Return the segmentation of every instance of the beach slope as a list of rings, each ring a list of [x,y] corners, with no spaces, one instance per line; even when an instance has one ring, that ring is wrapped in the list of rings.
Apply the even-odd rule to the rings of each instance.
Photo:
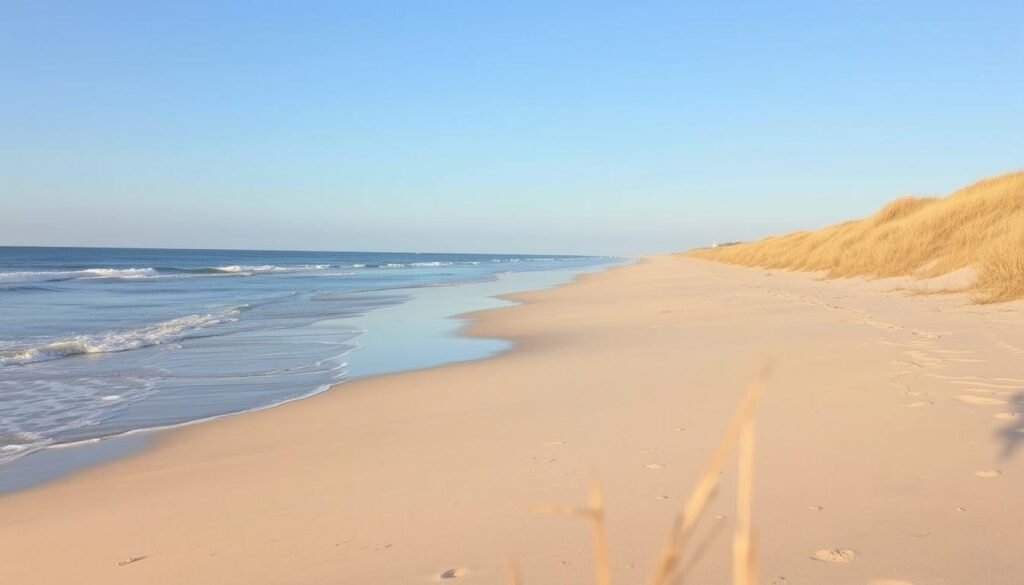
[[[216,583],[230,584],[423,583],[449,578],[464,583],[500,583],[509,557],[518,560],[526,583],[584,583],[592,578],[587,527],[579,519],[535,514],[536,504],[582,504],[593,476],[604,486],[613,575],[617,583],[642,583],[650,572],[672,522],[747,385],[766,356],[777,366],[758,413],[755,513],[763,583],[793,585],[887,582],[1010,585],[1023,583],[1024,494],[1024,307],[1018,304],[977,306],[961,295],[907,297],[883,281],[817,280],[809,275],[732,266],[677,256],[663,256],[581,277],[566,286],[515,296],[523,304],[473,315],[466,334],[513,339],[517,348],[494,358],[349,383],[304,401],[164,433],[152,449],[32,490],[0,497],[0,582],[21,584]],[[728,583],[728,530],[712,531],[710,545],[692,583]],[[730,488],[722,488],[709,515],[711,524],[731,528]]]

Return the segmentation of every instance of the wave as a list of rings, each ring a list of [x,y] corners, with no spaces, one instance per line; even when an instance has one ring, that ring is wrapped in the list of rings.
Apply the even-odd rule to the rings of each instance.
[[[314,265],[301,265],[289,266],[267,265],[250,266],[244,265],[234,265],[222,266],[210,269],[211,270],[226,273],[247,273],[251,274],[260,273],[303,272],[308,271],[323,270],[333,267],[329,264],[316,264]]]
[[[41,286],[37,284],[25,284],[25,285],[13,283],[0,283],[0,290],[11,292],[60,292],[62,289],[52,286]]]
[[[384,268],[388,269],[403,268],[414,268],[435,267],[450,266],[456,264],[462,264],[466,265],[475,264],[479,262],[456,262],[434,261],[428,262],[396,263],[364,264],[359,264],[351,265],[352,268]]]
[[[322,271],[333,267],[328,264],[288,266],[266,265],[251,266],[233,265],[192,269],[172,267],[118,268],[89,268],[74,270],[52,271],[32,271],[0,272],[0,285],[43,282],[55,282],[85,279],[108,279],[129,280],[224,275],[247,276],[269,273],[290,273]]]
[[[4,432],[0,431],[0,464],[2,464],[40,449],[48,445],[51,441],[38,434],[26,431],[14,431]]]
[[[52,282],[75,280],[136,280],[197,277],[206,276],[253,276],[271,274],[296,274],[326,276],[343,276],[351,273],[334,271],[330,269],[391,269],[444,267],[455,265],[479,265],[481,261],[425,261],[421,262],[362,263],[337,265],[325,264],[277,265],[228,265],[193,268],[171,267],[141,267],[117,268],[101,267],[64,270],[0,272],[0,285],[17,285],[25,283]],[[518,263],[525,259],[513,257],[509,258],[491,258],[491,263]],[[550,261],[554,258],[526,258],[532,261]]]
[[[151,346],[177,342],[194,334],[194,332],[220,324],[237,321],[239,313],[248,308],[247,304],[215,313],[190,315],[138,328],[75,336],[35,347],[19,348],[0,350],[0,366],[23,365],[85,354],[122,352]]]
[[[0,283],[47,282],[87,278],[96,279],[112,278],[125,279],[135,279],[152,277],[158,274],[155,268],[127,268],[123,269],[105,268],[87,268],[87,269],[64,271],[34,271],[0,272]]]

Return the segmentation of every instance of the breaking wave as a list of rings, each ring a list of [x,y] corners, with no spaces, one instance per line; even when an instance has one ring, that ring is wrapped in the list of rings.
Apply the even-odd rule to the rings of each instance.
[[[96,279],[110,278],[129,279],[135,279],[152,277],[158,274],[157,270],[153,268],[128,268],[124,269],[104,268],[89,268],[80,270],[58,271],[34,271],[0,272],[0,283],[43,282],[89,278]]]
[[[138,328],[75,336],[38,346],[8,349],[0,349],[0,366],[22,365],[86,354],[122,352],[157,345],[177,342],[188,337],[198,331],[220,324],[237,321],[239,314],[248,307],[244,305],[215,313],[190,315]]]

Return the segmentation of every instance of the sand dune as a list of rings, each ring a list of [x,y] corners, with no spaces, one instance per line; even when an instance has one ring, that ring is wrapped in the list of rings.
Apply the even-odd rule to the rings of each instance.
[[[945,292],[962,288],[977,292],[977,300],[984,302],[1004,301],[1024,297],[1024,173],[1019,172],[984,180],[962,189],[945,198],[928,197],[924,198],[907,197],[896,199],[868,218],[845,222],[814,231],[803,231],[770,237],[754,242],[694,250],[692,256],[743,265],[806,271],[823,271],[830,277],[863,276],[883,277],[908,276],[929,279],[969,269],[966,286],[949,285],[917,289],[923,292]]]

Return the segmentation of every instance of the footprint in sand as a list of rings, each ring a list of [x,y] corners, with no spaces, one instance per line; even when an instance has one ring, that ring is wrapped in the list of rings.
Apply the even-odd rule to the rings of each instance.
[[[541,443],[542,446],[557,446],[562,445],[565,443],[562,441],[546,441]]]
[[[918,408],[923,407],[932,406],[935,404],[930,401],[917,401],[910,403],[900,404],[901,407],[910,408]]]
[[[990,397],[971,395],[959,395],[954,397],[954,400],[962,403],[974,405],[986,406],[1005,405],[1006,401]]]
[[[980,478],[993,478],[998,477],[1002,474],[1000,470],[984,470],[980,471],[976,471],[974,475]]]
[[[854,551],[847,549],[823,549],[814,552],[811,556],[811,558],[818,561],[834,563],[849,563],[855,558],[856,554]]]
[[[645,468],[653,470],[659,470],[664,468],[665,467],[663,464],[657,463],[651,463],[646,465],[645,464]]]
[[[1018,418],[1020,415],[1020,413],[1008,412],[1004,412],[1000,413],[994,414],[994,418],[1005,420],[1010,420]]]
[[[438,577],[440,579],[450,579],[459,578],[465,576],[469,571],[466,567],[458,567],[456,568],[449,569],[441,573]]]
[[[824,510],[824,507],[823,507],[819,505],[809,506],[809,510],[815,512],[820,512]]]

